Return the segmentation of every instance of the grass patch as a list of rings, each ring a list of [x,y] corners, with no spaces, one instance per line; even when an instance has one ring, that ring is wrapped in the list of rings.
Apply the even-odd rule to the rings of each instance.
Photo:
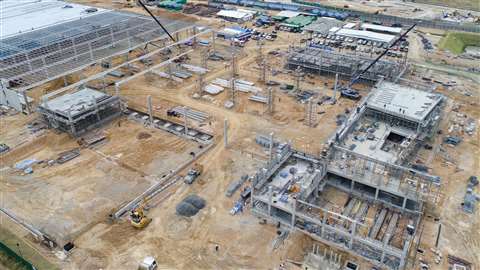
[[[441,39],[438,45],[441,49],[449,50],[451,52],[455,54],[462,54],[467,46],[473,46],[480,47],[480,35],[478,34],[458,32],[451,32]]]
[[[0,240],[3,244],[7,246],[16,253],[21,256],[26,260],[33,264],[38,270],[58,270],[59,268],[49,261],[44,257],[28,243],[27,243],[25,239],[18,237],[5,228],[0,226]],[[8,269],[17,270],[21,270],[25,268],[18,266],[14,260],[5,253],[0,252],[0,269],[2,269],[2,266]]]

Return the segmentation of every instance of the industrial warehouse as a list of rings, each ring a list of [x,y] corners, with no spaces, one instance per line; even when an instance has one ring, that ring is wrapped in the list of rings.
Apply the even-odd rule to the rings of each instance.
[[[390,269],[477,269],[480,265],[479,194],[478,95],[478,60],[471,52],[480,47],[480,11],[464,3],[454,7],[415,2],[382,2],[214,0],[207,1],[173,0],[23,0],[0,0],[0,268],[10,269],[305,269],[339,270]]]

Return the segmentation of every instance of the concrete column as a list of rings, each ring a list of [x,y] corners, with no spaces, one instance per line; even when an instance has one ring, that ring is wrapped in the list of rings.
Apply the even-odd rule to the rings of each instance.
[[[91,43],[89,43],[89,49],[90,57],[91,61],[94,61],[93,51]]]
[[[410,243],[413,239],[415,237],[411,236],[408,236],[408,237],[404,244],[402,252],[402,256],[401,254],[400,259],[399,269],[406,269],[406,258],[408,258],[408,253],[410,245]]]
[[[252,210],[254,206],[254,189],[253,178],[251,182],[250,181],[251,195],[250,205],[251,204],[250,206]]]
[[[147,106],[149,117],[150,126],[151,125],[153,125],[153,118],[152,103],[152,99],[151,95],[148,95],[147,98]]]
[[[27,96],[25,91],[22,91],[22,96],[24,100],[25,104],[26,113],[29,114],[31,113],[30,106],[30,104],[29,104]]]
[[[380,189],[376,188],[375,193],[375,200],[378,200],[379,190]]]
[[[291,226],[293,229],[295,225],[296,215],[297,199],[297,198],[294,198],[293,203],[292,217],[291,222]]]
[[[326,223],[327,219],[327,213],[325,212],[324,211],[322,221],[322,225],[320,229],[320,235],[322,239],[324,236],[324,227]]]
[[[71,111],[69,108],[68,113],[69,123],[72,135],[75,136],[76,131],[73,121],[71,113]]]
[[[353,245],[353,240],[354,240],[356,233],[356,229],[357,223],[355,220],[351,225],[351,239],[349,245],[351,249]]]
[[[274,137],[274,133],[272,133],[274,132],[270,133],[270,137],[269,154],[269,161],[272,165],[273,159],[273,153]]]
[[[215,45],[216,33],[215,31],[212,31],[212,53],[215,53],[215,49],[216,49]]]
[[[226,119],[224,119],[224,147],[227,148],[228,144],[228,120]]]
[[[97,121],[100,121],[101,117],[100,119],[99,109],[98,111],[98,105],[96,100],[94,96],[92,96],[92,101],[94,105],[95,111],[97,117]]]
[[[106,88],[106,83],[105,76],[103,76],[102,79],[102,86],[104,93]]]
[[[271,216],[272,199],[273,195],[273,190],[271,186],[269,186],[268,189],[268,195],[269,199],[268,208],[268,216]]]
[[[188,119],[187,117],[188,109],[185,105],[185,107],[183,107],[184,111],[184,121],[185,133],[187,136],[188,132]]]
[[[194,48],[196,47],[197,43],[197,37],[195,36],[197,33],[197,29],[194,25],[193,30],[193,37],[194,35],[192,43]]]
[[[333,95],[333,101],[336,102],[336,97],[338,82],[338,72],[335,76],[334,90]]]
[[[120,88],[119,84],[115,83],[115,96],[119,96]]]
[[[380,262],[384,263],[383,262],[385,257],[385,251],[384,250],[386,249],[382,248],[381,251],[381,257]]]
[[[405,197],[403,198],[402,209],[405,209],[407,201],[407,198]]]
[[[354,187],[354,185],[355,181],[353,180],[351,180],[350,191],[351,193],[353,191]]]

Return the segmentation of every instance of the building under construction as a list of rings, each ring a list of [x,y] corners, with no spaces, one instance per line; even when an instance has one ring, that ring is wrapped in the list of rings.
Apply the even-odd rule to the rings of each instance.
[[[346,54],[308,46],[300,48],[293,48],[287,57],[287,68],[294,70],[299,67],[306,72],[314,74],[325,75],[337,74],[349,78],[354,76],[370,65],[374,58],[358,55]],[[403,75],[407,67],[405,63],[400,61],[392,61],[384,59],[380,60],[366,72],[362,75],[360,79],[371,82],[376,80],[380,77],[390,80],[395,80]]]
[[[93,64],[103,62],[109,62],[113,56],[125,55],[128,59],[128,53],[136,48],[144,49],[149,42],[158,41],[164,38],[168,38],[165,32],[151,18],[133,13],[121,12],[60,1],[14,1],[8,1],[2,4],[2,12],[9,15],[2,19],[2,35],[0,43],[0,104],[13,107],[19,111],[29,112],[29,108],[24,105],[31,103],[25,92],[55,79],[61,78],[89,67]],[[162,22],[171,33],[175,33],[193,24],[188,22],[161,18]]]
[[[54,98],[50,100],[45,100],[38,106],[38,110],[50,127],[55,128],[61,131],[69,133],[74,136],[80,135],[113,119],[121,114],[121,102],[119,96],[113,96],[88,88],[83,89]]]
[[[275,144],[273,138],[267,145],[270,149],[270,160],[266,167],[256,173],[252,182],[252,212],[256,215],[273,221],[291,229],[300,231],[322,243],[360,257],[381,268],[398,269],[406,269],[409,264],[409,253],[414,244],[426,201],[436,202],[441,181],[438,176],[431,175],[424,170],[413,169],[406,159],[435,130],[440,118],[444,96],[428,91],[423,87],[379,81],[362,103],[357,107],[332,136],[319,158],[293,149],[289,144]]]

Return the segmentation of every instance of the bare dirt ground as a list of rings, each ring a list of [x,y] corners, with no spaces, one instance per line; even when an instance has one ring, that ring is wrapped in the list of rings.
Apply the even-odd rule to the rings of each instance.
[[[424,236],[420,247],[424,248],[426,252],[421,258],[441,269],[446,269],[445,259],[438,266],[433,263],[434,256],[430,250],[435,244],[440,223],[442,226],[438,248],[442,253],[444,257],[449,254],[468,260],[478,267],[480,263],[478,255],[480,251],[480,216],[476,213],[472,215],[464,213],[461,205],[465,193],[468,178],[473,175],[479,175],[480,169],[479,132],[471,135],[447,131],[452,124],[452,119],[458,114],[451,109],[455,106],[461,106],[458,112],[476,120],[478,126],[480,115],[478,108],[479,97],[480,93],[474,84],[466,84],[462,90],[471,91],[473,96],[469,97],[455,89],[440,89],[449,99],[444,119],[441,124],[441,130],[450,135],[460,135],[465,140],[456,147],[445,145],[441,146],[446,150],[446,154],[441,152],[436,154],[426,150],[421,151],[418,156],[427,160],[433,156],[432,161],[429,165],[433,173],[442,177],[442,183],[441,200],[435,207],[429,206],[425,220],[425,227]],[[441,143],[441,137],[436,138],[436,143]]]
[[[138,78],[121,87],[121,95],[129,104],[145,104],[146,95],[152,95],[156,115],[166,118],[165,111],[172,106],[183,105],[205,112],[213,117],[208,130],[216,136],[216,146],[198,161],[204,165],[204,174],[192,185],[178,184],[164,195],[147,211],[153,222],[143,230],[135,230],[125,218],[114,224],[107,221],[107,216],[112,210],[153,184],[155,180],[188,158],[188,152],[199,148],[196,144],[165,132],[150,129],[122,118],[119,126],[117,121],[105,127],[109,142],[94,150],[82,149],[80,157],[65,164],[46,168],[36,167],[32,175],[22,175],[9,169],[2,169],[0,186],[3,198],[1,207],[12,208],[22,217],[50,232],[74,237],[75,249],[65,260],[60,260],[41,247],[42,252],[63,269],[135,269],[145,256],[153,255],[162,269],[275,269],[287,259],[301,261],[306,251],[311,249],[311,239],[293,232],[279,249],[272,250],[272,242],[276,237],[275,225],[263,225],[246,210],[236,217],[228,214],[238,194],[228,199],[224,194],[229,183],[245,174],[253,174],[265,161],[265,152],[254,143],[255,134],[275,132],[276,137],[291,141],[297,149],[317,155],[336,128],[335,116],[355,107],[355,102],[341,98],[336,104],[316,105],[316,127],[304,126],[305,106],[275,86],[275,108],[272,116],[264,105],[248,101],[248,94],[238,93],[236,107],[229,111],[222,106],[229,97],[228,89],[210,100],[192,98],[199,78],[194,77],[172,87],[163,79]],[[466,179],[471,175],[479,175],[479,139],[477,131],[473,136],[462,134],[464,141],[456,147],[443,147],[456,160],[453,164],[446,162],[444,157],[429,150],[421,150],[418,159],[427,160],[432,173],[442,177],[441,201],[434,207],[428,208],[421,246],[426,252],[416,258],[430,262],[431,269],[446,269],[446,254],[453,254],[480,266],[476,253],[480,254],[479,215],[468,215],[462,212],[460,204],[465,193]],[[17,152],[1,158],[3,168],[28,157],[48,159],[77,145],[71,137],[50,131],[38,138],[31,136],[25,128],[32,116],[15,115],[0,118],[2,126],[0,139],[15,147]],[[439,89],[450,99],[445,116],[450,114],[454,103],[462,104],[460,111],[475,119],[478,127],[478,89],[474,83],[455,77],[462,89]],[[239,62],[239,78],[254,82],[266,92],[266,86],[258,81],[259,70],[255,63],[256,45],[251,41],[243,50]],[[192,218],[180,217],[175,213],[175,205],[192,192],[207,200],[207,206]],[[317,92],[319,96],[332,95],[333,78],[316,76],[302,81],[301,88]],[[273,77],[270,71],[283,67],[283,57],[268,56],[269,70],[267,79],[294,84],[293,75],[281,73]],[[300,39],[299,35],[280,32],[278,40],[272,44],[266,41],[264,52],[278,49],[282,54],[292,42]],[[228,79],[229,63],[208,61],[210,71],[205,78],[206,83],[217,77]],[[439,247],[444,257],[441,265],[436,265],[430,248],[434,246],[439,222],[443,225]],[[221,143],[224,118],[229,122],[228,149]],[[85,0],[80,2],[110,7],[110,1],[97,1]],[[446,133],[451,118],[445,117],[440,128]],[[219,51],[226,53],[228,44],[219,42]],[[219,27],[218,21],[209,19],[206,23]],[[194,54],[191,61],[199,64],[199,54]],[[141,140],[140,133],[147,133],[151,136]],[[467,97],[462,91],[466,89],[474,95]],[[440,144],[443,138],[439,135],[434,144]],[[287,264],[290,269],[298,269],[292,264]],[[369,91],[363,86],[362,95]],[[141,12],[139,8],[128,10]]]
[[[64,134],[56,134],[50,131],[40,138],[32,140],[28,145],[11,151],[2,157],[2,172],[0,184],[4,202],[1,206],[13,211],[21,218],[43,230],[56,238],[61,243],[65,243],[88,228],[93,223],[105,219],[113,209],[142,192],[170,171],[190,159],[189,152],[198,150],[198,144],[160,130],[148,130],[140,124],[121,119],[105,128],[109,142],[93,149],[82,149],[79,157],[64,164],[48,166],[46,161],[56,158],[59,153],[78,147],[76,141]],[[26,158],[45,161],[33,167],[33,174],[25,174],[12,168],[14,164]]]

